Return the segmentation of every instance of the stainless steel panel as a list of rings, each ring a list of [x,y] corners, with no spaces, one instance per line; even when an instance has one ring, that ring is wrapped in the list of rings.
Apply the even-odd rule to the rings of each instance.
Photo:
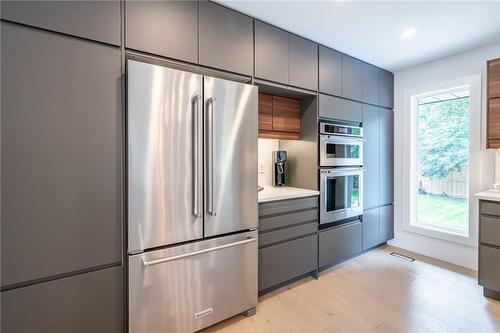
[[[128,144],[129,210],[128,229],[129,235],[128,250],[134,251],[201,238],[203,227],[202,187],[203,182],[202,163],[203,144],[202,113],[202,77],[198,75],[149,64],[128,60]]]
[[[320,135],[320,166],[359,166],[363,165],[363,142],[366,141],[362,138],[341,136],[331,135]],[[328,145],[335,145],[346,146],[347,149],[353,149],[350,147],[355,147],[358,153],[358,157],[351,158],[347,157],[336,157],[332,154],[328,154]]]
[[[257,302],[257,231],[253,231],[225,237],[217,238],[133,256],[129,257],[129,333],[175,332],[179,333],[196,331],[256,306]]]
[[[205,134],[205,147],[206,207],[204,233],[205,237],[237,231],[256,228],[258,222],[257,209],[257,137],[258,133],[257,120],[258,115],[257,106],[257,87],[245,84],[208,77],[204,77]]]

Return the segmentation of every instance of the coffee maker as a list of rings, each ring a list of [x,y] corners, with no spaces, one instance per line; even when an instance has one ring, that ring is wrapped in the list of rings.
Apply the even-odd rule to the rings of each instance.
[[[277,151],[273,151],[273,187],[279,187],[286,186],[287,176],[287,152],[283,150],[279,150]]]

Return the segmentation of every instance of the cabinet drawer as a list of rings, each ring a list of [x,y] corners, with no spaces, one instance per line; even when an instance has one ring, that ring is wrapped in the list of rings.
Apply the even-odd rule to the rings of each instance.
[[[317,208],[317,197],[317,196],[304,198],[287,200],[264,203],[259,204],[259,217],[283,213],[287,213],[292,211],[312,209]]]
[[[493,218],[482,216],[480,218],[480,243],[484,243],[492,245],[500,246],[500,218]]]
[[[274,216],[270,217],[264,218],[259,219],[259,229],[261,232],[279,228],[281,228],[298,224],[311,221],[317,221],[317,211],[318,210],[314,209],[290,214]]]
[[[63,333],[69,332],[76,333],[98,332],[117,333],[123,332],[122,267],[120,266],[34,285],[2,292],[1,297],[2,306],[1,311],[1,333],[23,333],[40,332]]]
[[[272,244],[299,237],[316,233],[318,224],[317,221],[279,230],[268,232],[263,233],[259,235],[259,247],[267,246]]]
[[[480,201],[480,213],[483,214],[500,216],[500,203],[497,203],[489,201]]]
[[[348,258],[357,253],[361,252],[362,248],[362,229],[361,222],[357,222],[355,223],[339,227],[322,232],[319,233],[319,267],[338,262]]]
[[[259,250],[259,291],[266,289],[311,271],[317,269],[317,235],[310,236],[268,247]]]
[[[500,249],[497,249],[486,246],[480,246],[479,271],[479,284],[484,287],[498,291],[500,291]]]

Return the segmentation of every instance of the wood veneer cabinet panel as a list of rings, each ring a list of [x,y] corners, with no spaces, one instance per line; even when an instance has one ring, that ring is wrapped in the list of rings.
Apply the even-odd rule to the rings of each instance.
[[[500,97],[500,58],[499,58],[492,60],[488,61],[488,98],[493,98]]]
[[[488,99],[488,117],[487,121],[488,121],[487,127],[488,131],[488,139],[487,148],[500,148],[500,97],[498,98],[492,98]]]
[[[273,103],[273,99],[272,95],[259,94],[259,112],[258,110],[259,118],[258,116],[259,123],[258,125],[259,131],[273,131],[273,109],[272,111]]]
[[[300,132],[300,101],[292,99],[277,96],[273,96],[273,131],[278,131],[298,133]]]

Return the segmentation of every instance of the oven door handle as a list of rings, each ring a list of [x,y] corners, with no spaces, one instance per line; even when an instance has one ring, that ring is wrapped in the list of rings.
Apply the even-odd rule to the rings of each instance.
[[[364,168],[338,168],[340,169],[335,169],[321,170],[321,174],[338,174],[342,173],[343,174],[347,172],[366,172],[366,169]]]

